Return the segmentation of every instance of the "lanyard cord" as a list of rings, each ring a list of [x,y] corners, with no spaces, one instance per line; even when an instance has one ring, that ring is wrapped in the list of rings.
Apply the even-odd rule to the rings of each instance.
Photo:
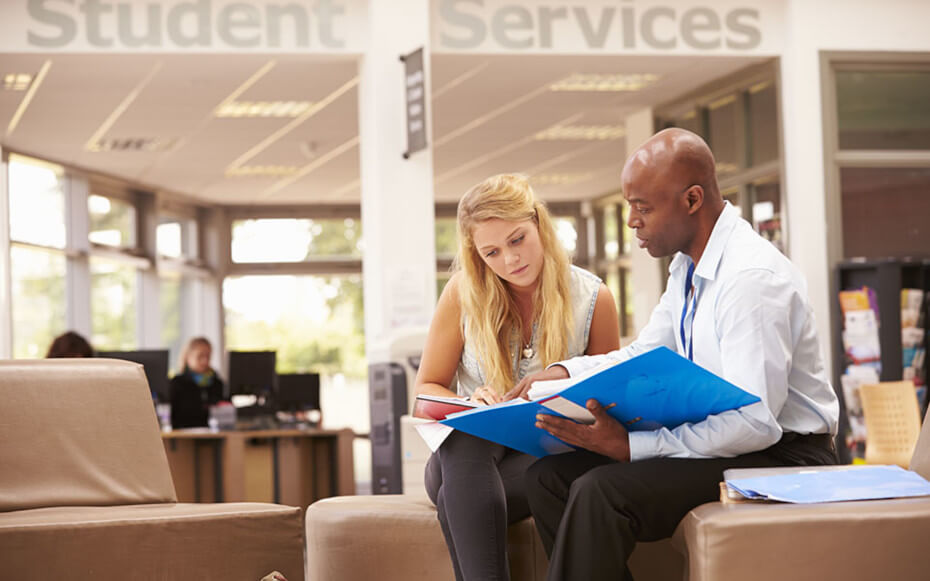
[[[684,299],[680,323],[680,333],[683,349],[685,349],[689,360],[693,361],[693,333],[694,311],[696,310],[697,292],[695,288],[693,303],[692,316],[690,327],[690,340],[686,342],[684,324],[688,309],[689,295],[691,291],[693,274],[695,266],[693,262],[689,266],[685,282]]]

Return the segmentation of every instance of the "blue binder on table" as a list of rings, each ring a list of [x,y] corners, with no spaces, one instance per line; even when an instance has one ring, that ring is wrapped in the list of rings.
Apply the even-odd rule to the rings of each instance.
[[[537,457],[570,451],[575,449],[534,425],[537,413],[553,413],[579,419],[589,414],[584,406],[589,399],[597,399],[604,407],[611,406],[607,412],[631,431],[673,428],[683,424],[700,422],[709,416],[755,403],[760,399],[697,365],[665,347],[660,347],[640,355],[582,376],[563,389],[540,399],[530,401],[519,399],[449,415],[442,423],[453,428],[509,447]]]

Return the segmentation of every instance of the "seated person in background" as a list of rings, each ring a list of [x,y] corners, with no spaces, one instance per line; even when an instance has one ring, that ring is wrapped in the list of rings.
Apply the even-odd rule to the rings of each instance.
[[[95,356],[95,351],[87,340],[79,334],[73,331],[68,331],[55,338],[51,344],[45,358],[83,358]]]
[[[212,348],[209,340],[203,337],[195,337],[188,342],[181,354],[179,364],[182,372],[172,378],[170,382],[171,424],[174,429],[194,427],[204,427],[208,426],[209,407],[221,401],[224,395],[224,383],[210,366]]]
[[[618,316],[612,294],[598,277],[572,265],[560,244],[547,207],[537,200],[525,176],[500,174],[483,181],[465,194],[458,205],[458,269],[443,290],[431,324],[416,381],[418,393],[466,397],[486,403],[498,402],[515,381],[561,359],[576,355],[605,353],[619,347]],[[522,484],[523,473],[534,457],[455,430],[428,460],[425,479],[428,495],[437,506],[439,519],[452,560],[456,579],[489,581],[509,578],[506,549],[507,525],[527,517],[529,512]]]
[[[629,433],[593,399],[586,402],[596,421],[587,426],[550,415],[537,415],[537,425],[581,450],[542,458],[527,470],[526,494],[541,538],[550,559],[548,580],[630,580],[627,561],[637,542],[668,538],[691,508],[718,499],[723,470],[736,467],[832,464],[838,462],[832,440],[837,430],[838,400],[827,378],[805,281],[795,266],[771,244],[756,233],[735,208],[722,199],[716,179],[714,155],[699,136],[681,129],[667,129],[657,134],[632,154],[621,175],[622,189],[629,206],[628,224],[642,247],[653,257],[673,256],[667,288],[644,329],[629,347],[601,356],[577,358],[556,365],[517,386],[519,395],[534,380],[575,376],[601,363],[622,361],[663,345],[762,399],[759,403],[710,416],[703,421],[670,429]]]

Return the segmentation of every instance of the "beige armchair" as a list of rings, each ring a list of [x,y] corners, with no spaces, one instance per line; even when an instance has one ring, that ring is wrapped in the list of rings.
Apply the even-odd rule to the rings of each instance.
[[[157,422],[142,367],[130,362],[99,359],[0,361],[0,577],[7,579],[48,579],[89,580],[134,578],[157,579],[239,579],[256,581],[276,569],[292,581],[304,579],[304,540],[301,508],[259,503],[184,504],[177,501]]]
[[[930,529],[930,497],[906,499],[831,503],[808,505],[776,504],[705,504],[691,511],[680,524],[673,541],[686,554],[690,581],[724,581],[752,579],[756,581],[841,579],[845,581],[870,581],[878,579],[926,579],[928,575],[926,562],[927,534]],[[930,422],[925,419],[909,468],[930,479]]]

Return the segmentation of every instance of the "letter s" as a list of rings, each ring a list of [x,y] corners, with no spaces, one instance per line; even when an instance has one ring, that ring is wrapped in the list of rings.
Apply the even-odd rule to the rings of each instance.
[[[463,27],[470,31],[471,35],[465,38],[453,37],[444,33],[440,33],[440,44],[445,47],[461,49],[477,47],[485,38],[487,33],[484,23],[479,17],[455,11],[455,4],[465,2],[483,6],[483,0],[442,0],[440,7],[440,22]]]
[[[30,16],[37,21],[41,23],[59,27],[60,35],[49,37],[37,35],[30,30],[27,33],[27,40],[30,45],[42,47],[60,47],[66,45],[74,39],[76,32],[76,24],[74,19],[63,13],[56,12],[45,7],[47,0],[28,0],[27,9]],[[71,5],[73,0],[57,0]]]
[[[732,32],[740,33],[745,36],[745,40],[736,40],[728,36],[726,42],[728,48],[747,50],[755,48],[761,43],[761,33],[757,26],[740,20],[742,17],[753,18],[758,24],[759,16],[759,11],[754,9],[743,8],[736,9],[728,13],[726,18],[727,28]]]

